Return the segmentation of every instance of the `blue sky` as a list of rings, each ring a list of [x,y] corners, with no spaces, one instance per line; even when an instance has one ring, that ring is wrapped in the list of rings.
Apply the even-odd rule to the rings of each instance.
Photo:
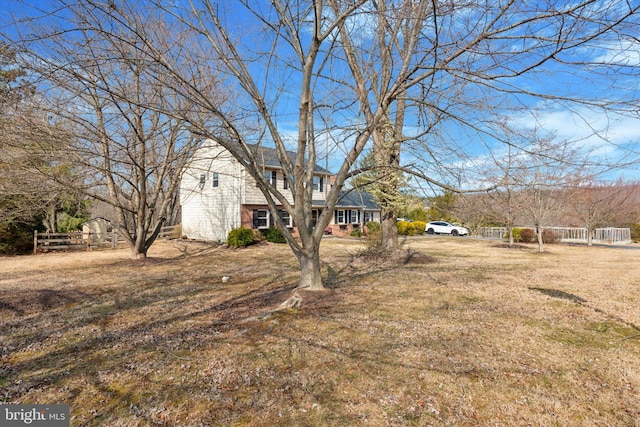
[[[553,100],[521,96],[522,101],[535,110],[535,115],[530,111],[501,111],[511,123],[524,127],[538,127],[549,133],[554,133],[558,139],[578,141],[594,157],[615,161],[638,154],[638,144],[640,137],[640,120],[639,113],[623,115],[613,112],[605,112],[582,105],[568,106],[566,102],[554,102]],[[638,73],[632,71],[626,81],[621,80],[617,86],[609,90],[604,77],[596,73],[576,75],[558,62],[545,66],[544,72],[527,75],[513,80],[519,87],[529,89],[533,92],[560,93],[578,98],[606,100],[639,98]],[[455,152],[443,153],[442,160],[445,168],[438,170],[427,163],[422,167],[446,181],[447,176],[441,172],[449,168],[486,168],[487,150],[491,150],[494,157],[499,158],[504,147],[497,140],[460,129],[452,124],[442,126],[440,138],[445,144],[448,137],[452,146],[456,146],[464,156],[457,158]],[[595,61],[599,60],[626,66],[622,70],[640,69],[640,44],[628,37],[624,42],[607,44],[603,41],[592,49],[577,50],[573,53]],[[277,123],[286,140],[293,142],[297,136],[297,82],[294,76],[275,76],[274,84],[288,82],[286,89],[293,93],[293,97],[282,96],[278,104]],[[252,24],[249,16],[239,8],[227,7],[225,13],[230,22],[235,22],[237,34],[247,49],[265,46],[266,39],[258,31],[250,31]],[[334,171],[343,159],[347,147],[333,144],[333,139],[342,139],[342,135],[333,132],[330,136],[320,134],[320,150],[325,144],[330,147],[330,159],[319,161]],[[4,23],[10,14],[21,15],[31,7],[50,7],[50,2],[43,0],[33,0],[25,2],[14,0],[0,0],[5,13],[0,21]],[[619,176],[635,179],[640,177],[636,165],[607,173],[606,178],[613,179]],[[365,43],[371,27],[370,23],[355,23],[361,26],[361,42]],[[468,114],[482,126],[483,110]],[[409,135],[414,131],[415,121],[409,117],[405,133]],[[451,25],[459,25],[472,16],[458,16]],[[405,163],[413,162],[417,157],[407,152],[403,158]],[[336,122],[350,119],[338,114],[332,120]],[[253,70],[257,74],[264,72],[261,63]],[[581,59],[575,57],[561,58],[567,61]],[[270,8],[265,1],[264,10]],[[220,8],[225,8],[226,4],[222,2]],[[494,120],[487,116],[485,120]],[[262,4],[258,1],[252,4]]]

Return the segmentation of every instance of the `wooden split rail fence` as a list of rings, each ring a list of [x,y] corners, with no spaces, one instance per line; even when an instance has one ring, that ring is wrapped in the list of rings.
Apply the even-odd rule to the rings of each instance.
[[[84,250],[88,251],[100,248],[110,248],[115,249],[126,241],[122,238],[115,229],[109,232],[100,234],[96,233],[79,231],[66,233],[50,233],[34,231],[33,253],[60,250],[68,251],[71,250]],[[160,232],[157,238],[172,238],[179,230],[181,225],[163,227]]]

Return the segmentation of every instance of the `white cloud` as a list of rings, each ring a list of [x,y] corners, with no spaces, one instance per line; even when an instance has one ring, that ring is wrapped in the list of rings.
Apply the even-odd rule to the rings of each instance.
[[[633,40],[624,40],[622,41],[612,42],[606,45],[602,46],[595,58],[595,61],[613,65],[618,65],[634,67],[640,66],[640,42]]]

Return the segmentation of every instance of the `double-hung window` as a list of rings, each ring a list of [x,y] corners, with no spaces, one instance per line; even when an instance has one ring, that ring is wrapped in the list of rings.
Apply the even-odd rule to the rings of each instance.
[[[359,223],[359,215],[360,217],[359,213],[361,213],[357,210],[351,210],[350,213],[350,223],[355,224]]]
[[[254,219],[253,217],[254,228],[259,229],[265,229],[269,227],[269,211],[265,209],[254,210]]]
[[[279,210],[278,213],[279,216],[283,222],[285,226],[285,227],[290,228],[292,227],[292,221],[289,213],[285,210]]]
[[[276,187],[277,181],[277,172],[275,171],[264,171],[264,176],[266,181],[271,183],[272,186]]]
[[[318,176],[314,176],[313,181],[313,189],[314,191],[323,192],[323,177]]]
[[[219,174],[217,173],[213,173],[212,176],[212,187],[215,188],[219,186]]]
[[[364,222],[365,224],[373,220],[373,212],[367,211],[365,211],[364,214]]]

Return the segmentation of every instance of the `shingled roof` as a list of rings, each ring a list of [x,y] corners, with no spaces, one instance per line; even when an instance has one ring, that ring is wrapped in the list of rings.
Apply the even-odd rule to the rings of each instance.
[[[337,208],[356,208],[368,210],[378,210],[379,208],[373,196],[369,193],[354,190],[354,191],[341,191],[336,207]],[[311,202],[313,206],[324,206],[325,202],[324,200],[315,200]]]
[[[277,154],[277,149],[255,144],[252,144],[248,146],[254,154],[258,163],[264,167],[271,167],[281,169],[281,166]],[[331,175],[333,174],[324,168],[316,164],[313,170],[317,173]],[[295,163],[296,153],[291,151],[286,151],[291,161]]]

